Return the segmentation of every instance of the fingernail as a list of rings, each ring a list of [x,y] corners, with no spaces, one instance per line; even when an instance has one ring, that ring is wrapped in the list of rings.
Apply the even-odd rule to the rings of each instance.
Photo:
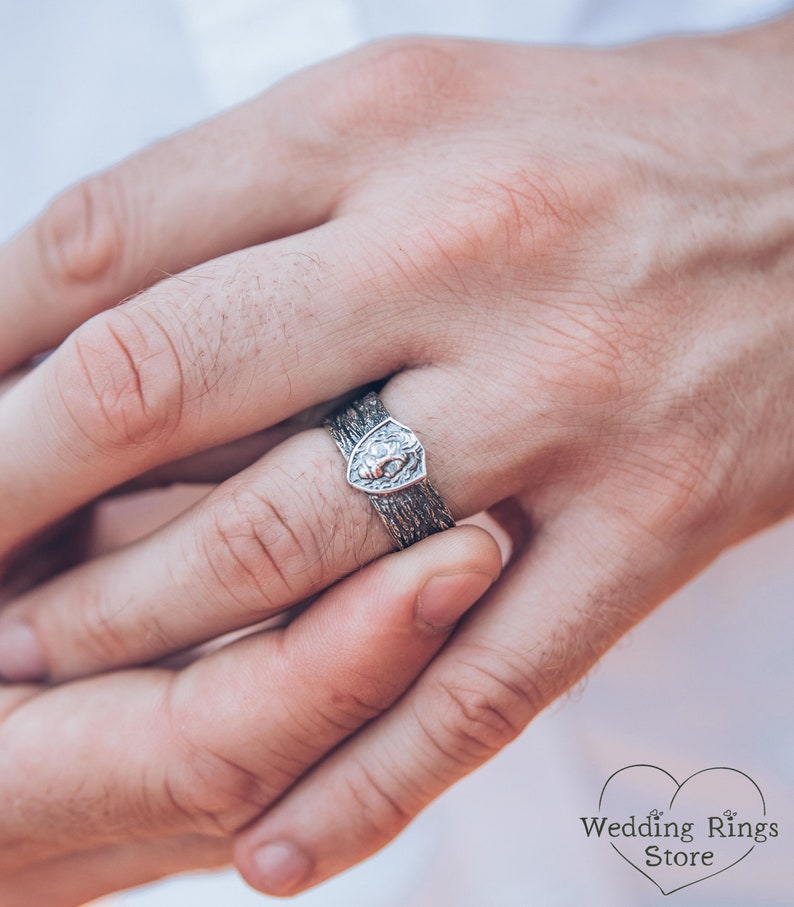
[[[7,624],[0,626],[0,677],[11,682],[42,680],[46,675],[46,667],[41,647],[33,630],[28,624],[12,619]]]
[[[423,623],[435,629],[449,628],[481,597],[494,581],[490,575],[482,572],[471,572],[451,575],[437,575],[430,578],[421,589],[418,595],[418,616]]]
[[[308,876],[312,868],[312,861],[304,851],[290,842],[280,841],[266,844],[254,852],[253,861],[257,875],[256,879],[257,887],[265,893],[276,895],[290,894]]]

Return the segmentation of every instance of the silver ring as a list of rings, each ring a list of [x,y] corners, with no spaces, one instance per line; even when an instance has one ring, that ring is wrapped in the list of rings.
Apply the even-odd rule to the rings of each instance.
[[[337,410],[328,417],[324,424],[347,461],[346,480],[353,487],[367,494],[398,548],[405,548],[430,535],[453,527],[455,522],[448,508],[427,478],[425,450],[412,430],[392,417],[376,392],[371,392]]]

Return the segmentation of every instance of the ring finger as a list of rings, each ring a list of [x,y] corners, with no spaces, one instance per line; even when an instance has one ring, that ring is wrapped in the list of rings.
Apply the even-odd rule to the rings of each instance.
[[[122,665],[144,662],[256,622],[301,601],[394,547],[391,539],[366,496],[347,485],[342,457],[327,432],[316,428],[290,438],[246,470],[221,485],[186,514],[141,541],[74,569],[8,605],[0,617],[0,672],[12,680],[46,677],[59,680]],[[458,518],[482,510],[511,493],[519,481],[508,460],[478,458],[470,452],[487,448],[490,426],[474,426],[438,416],[438,400],[446,400],[452,412],[464,410],[467,398],[465,380],[456,374],[428,367],[399,375],[384,388],[383,399],[395,419],[409,421],[427,447],[430,476]],[[468,448],[463,464],[455,454]]]

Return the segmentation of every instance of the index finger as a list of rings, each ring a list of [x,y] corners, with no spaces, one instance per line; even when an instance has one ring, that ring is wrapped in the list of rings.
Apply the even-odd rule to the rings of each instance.
[[[416,317],[407,329],[392,301],[403,291],[385,266],[380,270],[364,227],[340,218],[315,230],[229,256],[161,284],[136,299],[87,321],[51,356],[0,399],[0,499],[4,500],[0,529],[0,554],[47,524],[112,487],[158,465],[266,428],[308,407],[385,376],[399,368],[409,356],[410,337],[418,337],[428,316]],[[377,272],[362,285],[361,259]]]

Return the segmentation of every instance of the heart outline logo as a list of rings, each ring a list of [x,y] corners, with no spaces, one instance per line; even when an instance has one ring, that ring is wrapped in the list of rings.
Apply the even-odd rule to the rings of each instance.
[[[667,780],[674,785],[674,790],[667,804],[666,810],[668,814],[672,811],[683,789],[696,779],[711,773],[728,772],[748,783],[757,795],[760,806],[760,814],[766,818],[766,802],[763,794],[757,783],[748,775],[740,770],[725,766],[716,766],[700,770],[690,775],[679,783],[671,773],[660,767],[649,763],[639,763],[626,766],[614,772],[604,783],[598,801],[598,811],[601,815],[608,789],[618,776],[631,770],[644,769],[660,773]],[[683,889],[721,874],[746,859],[755,848],[757,841],[754,839],[752,844],[741,854],[726,865],[706,874],[669,888],[669,883],[662,884],[626,853],[612,841],[609,842],[614,851],[626,862],[655,885],[663,895],[667,896]],[[665,813],[653,809],[648,816],[648,828],[652,817],[657,821],[657,832],[659,828],[658,818]],[[722,815],[734,817],[736,812],[725,811]],[[722,819],[709,818],[709,827],[711,833],[711,821],[717,821],[722,823]],[[596,836],[600,837],[604,826],[603,822]],[[673,825],[678,833],[678,823],[668,823]],[[648,867],[653,865],[658,866],[661,860],[655,864],[647,863]],[[777,827],[771,836],[777,837]],[[675,862],[675,866],[687,865]],[[632,814],[631,818],[632,824],[635,818]],[[732,827],[730,837],[734,837]],[[649,833],[646,837],[655,837]],[[694,822],[688,824],[694,827]],[[665,830],[664,838],[668,836]],[[770,822],[770,829],[774,826]],[[613,835],[611,829],[608,834]],[[721,837],[726,837],[720,832]],[[714,837],[710,832],[709,837]],[[668,866],[674,865],[668,862]]]

